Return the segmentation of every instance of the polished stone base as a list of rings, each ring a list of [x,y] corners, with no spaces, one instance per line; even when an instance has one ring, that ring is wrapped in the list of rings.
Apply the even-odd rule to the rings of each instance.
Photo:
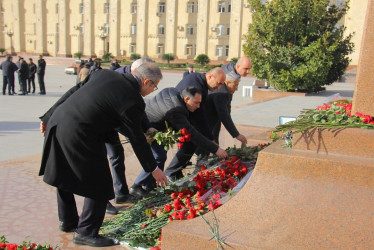
[[[282,142],[277,142],[260,153],[255,170],[248,182],[239,193],[228,202],[214,212],[218,220],[220,236],[227,244],[235,249],[267,248],[274,249],[292,249],[299,248],[306,249],[348,248],[367,249],[374,248],[374,194],[374,156],[367,156],[320,152],[306,149],[291,149],[282,147]],[[162,246],[166,249],[216,249],[216,241],[209,232],[208,227],[200,217],[195,219],[181,222],[176,221],[169,224],[162,230]],[[352,133],[362,132],[367,135],[368,130],[361,129]],[[317,143],[327,142],[322,137],[313,143]],[[212,216],[209,212],[204,218],[212,221]],[[374,134],[370,130],[372,144],[374,144]],[[359,142],[356,147],[361,148]],[[347,141],[352,140],[346,136]],[[358,137],[364,136],[355,134]],[[344,143],[339,146],[344,147]]]

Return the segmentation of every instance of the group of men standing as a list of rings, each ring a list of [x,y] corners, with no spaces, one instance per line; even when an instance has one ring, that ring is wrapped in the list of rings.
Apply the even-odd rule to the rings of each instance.
[[[25,59],[20,56],[15,64],[12,56],[7,56],[6,60],[0,66],[0,68],[3,72],[3,95],[6,95],[6,91],[8,87],[8,95],[15,95],[15,74],[16,72],[19,84],[19,91],[18,95],[26,95],[29,93],[35,93],[35,74],[37,74],[40,90],[39,95],[46,95],[44,79],[46,63],[41,54],[36,65],[31,57],[28,64]]]
[[[98,233],[110,200],[120,198],[113,188],[112,176],[124,186],[129,194],[138,197],[143,197],[157,185],[164,186],[170,181],[183,177],[183,170],[199,146],[203,152],[212,153],[221,158],[227,157],[227,152],[218,145],[218,136],[213,128],[220,127],[222,122],[231,135],[243,143],[247,143],[246,138],[237,131],[231,119],[230,111],[232,95],[237,89],[240,77],[248,74],[251,67],[250,59],[242,56],[237,63],[232,63],[221,68],[215,68],[206,73],[192,73],[187,75],[173,88],[166,88],[152,98],[144,101],[144,97],[157,89],[162,76],[160,69],[155,63],[144,60],[130,67],[124,67],[113,70],[98,70],[91,73],[84,83],[80,83],[67,92],[52,108],[53,112],[49,112],[42,117],[41,130],[45,138],[40,174],[44,176],[43,180],[48,184],[56,187],[60,228],[64,232],[74,231],[73,243],[100,247],[118,244],[115,240],[101,236]],[[106,154],[112,154],[111,158],[119,157],[119,161],[124,161],[123,148],[114,153],[108,147],[108,142],[118,146],[118,132],[128,138],[143,169],[128,192],[126,178],[117,179],[118,175],[125,175],[124,170],[115,172],[112,165],[112,175],[111,175]],[[164,172],[167,151],[154,141],[149,146],[145,133],[148,131],[165,130],[165,121],[175,130],[186,129],[191,135],[191,140],[184,143]],[[83,209],[79,217],[73,194],[85,197]],[[223,100],[216,106],[216,99]],[[212,95],[217,92],[221,94],[217,97]]]

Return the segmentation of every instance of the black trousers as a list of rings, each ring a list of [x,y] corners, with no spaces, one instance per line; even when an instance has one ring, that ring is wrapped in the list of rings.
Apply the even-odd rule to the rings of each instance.
[[[21,87],[21,92],[25,94],[27,94],[27,78],[20,78],[22,89]]]
[[[59,221],[67,223],[73,223],[77,222],[78,224],[76,232],[82,235],[87,236],[97,236],[101,226],[105,215],[107,200],[93,199],[85,197],[82,212],[79,217],[78,214],[75,199],[73,193],[69,191],[63,190],[57,188],[57,195],[58,211]]]
[[[33,92],[34,94],[35,90],[35,76],[31,76],[33,77],[28,78],[28,89],[27,89],[29,93],[31,90],[31,84],[33,89],[32,93]]]
[[[42,74],[37,73],[39,74],[37,74],[38,80],[38,81],[40,89],[40,93],[46,94],[44,93],[46,93],[45,88],[44,77],[44,73]]]
[[[116,196],[123,196],[129,194],[125,173],[125,166],[124,161],[125,159],[124,150],[119,137],[118,133],[114,130],[107,134],[107,139],[105,144],[111,167],[113,180],[114,191]]]
[[[173,158],[167,169],[164,172],[166,176],[173,177],[177,179],[182,178],[183,176],[182,171],[187,165],[187,164],[196,150],[197,146],[191,142],[185,142],[182,147],[182,148],[178,150],[176,154]]]

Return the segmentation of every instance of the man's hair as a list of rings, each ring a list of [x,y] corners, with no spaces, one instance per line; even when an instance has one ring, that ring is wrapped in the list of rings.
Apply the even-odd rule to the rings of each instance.
[[[142,57],[142,58],[135,60],[131,65],[131,71],[132,71],[137,68],[141,65],[147,62],[153,62],[153,60],[147,57]]]
[[[240,75],[237,74],[233,72],[229,72],[227,73],[226,74],[226,81],[234,82],[239,79],[240,79]]]
[[[141,80],[143,80],[147,78],[151,80],[151,81],[155,83],[162,79],[162,74],[160,69],[155,63],[151,62],[145,62],[136,68],[135,72],[137,76],[141,78]]]
[[[33,59],[31,58],[28,59],[31,61],[33,61]]]
[[[219,67],[216,67],[207,72],[207,74],[210,74],[214,76],[214,77],[218,77],[219,75],[224,74],[223,70]]]
[[[183,99],[188,96],[190,99],[194,98],[197,93],[201,95],[202,94],[200,90],[194,87],[188,87],[181,92],[181,96]]]
[[[99,67],[101,66],[101,60],[99,59],[95,59],[94,62],[94,66]]]
[[[8,61],[14,57],[11,56],[7,56],[7,59],[5,60],[9,60]]]

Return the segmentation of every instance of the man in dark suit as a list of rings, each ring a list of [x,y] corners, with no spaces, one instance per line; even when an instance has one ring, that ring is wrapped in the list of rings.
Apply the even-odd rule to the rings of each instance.
[[[18,95],[27,95],[27,80],[29,76],[29,69],[28,65],[23,57],[22,59],[21,57],[20,61],[19,76],[22,86],[21,90],[22,92]]]
[[[214,140],[209,124],[207,120],[206,107],[208,91],[209,90],[213,91],[219,88],[225,81],[225,75],[222,69],[217,67],[206,73],[198,73],[190,74],[182,79],[175,88],[180,92],[189,87],[195,87],[202,93],[202,101],[199,109],[192,113],[190,111],[190,122],[198,131],[212,141]],[[196,149],[196,145],[190,142],[186,142],[181,149],[179,149],[166,170],[165,173],[172,181],[183,177],[182,170],[190,160]],[[219,157],[223,158],[227,157],[227,152],[219,148],[216,153]]]
[[[189,65],[188,66],[187,72],[186,70],[183,74],[183,78],[188,75],[194,73],[195,73],[194,68],[195,67],[191,64]]]
[[[53,112],[46,127],[43,155],[39,174],[44,176],[43,180],[48,184],[56,187],[58,204],[59,218],[64,228],[77,228],[74,235],[73,242],[79,244],[100,247],[115,245],[119,243],[112,239],[97,235],[105,215],[106,205],[109,200],[114,198],[113,183],[109,168],[105,146],[105,138],[108,132],[117,129],[128,137],[136,155],[145,171],[151,172],[158,185],[167,185],[167,179],[163,172],[159,169],[141,128],[141,122],[144,112],[145,105],[142,97],[151,93],[157,86],[162,76],[159,68],[153,63],[142,64],[133,74],[119,74],[109,70],[103,70],[95,72],[84,86],[75,92]],[[82,213],[78,217],[74,194],[85,197]]]
[[[8,84],[8,95],[12,95],[15,94],[14,87],[14,71],[15,73],[18,69],[18,68],[14,62],[13,64],[13,57],[11,56],[7,56],[7,58],[0,66],[0,68],[3,72],[3,95],[7,94],[6,93],[6,88]]]
[[[248,142],[244,135],[240,134],[231,118],[231,103],[233,94],[238,88],[240,78],[233,72],[226,73],[226,78],[225,82],[219,90],[215,91],[209,91],[208,96],[207,106],[207,110],[208,120],[213,133],[214,139],[218,144],[219,140],[219,133],[222,122],[226,129],[230,134],[234,138],[235,138],[245,144]]]
[[[46,64],[45,60],[44,60],[42,55],[39,55],[38,65],[37,70],[37,76],[40,89],[39,95],[44,95],[46,94],[44,78],[46,66]]]
[[[167,88],[162,90],[161,92],[151,99],[146,100],[146,107],[145,111],[151,126],[159,131],[164,131],[166,128],[165,122],[176,131],[178,131],[185,128],[191,136],[191,143],[198,145],[209,152],[217,154],[219,156],[224,150],[196,130],[189,120],[189,114],[195,112],[200,106],[202,99],[201,91],[194,87],[188,87],[180,93],[174,88]],[[142,171],[139,175],[130,189],[130,194],[144,197],[148,192],[154,188],[154,180],[151,174]],[[154,140],[151,145],[152,152],[157,162],[159,167],[163,170],[165,162],[167,158],[167,152],[162,145],[160,145]],[[145,190],[141,187],[144,186]]]

